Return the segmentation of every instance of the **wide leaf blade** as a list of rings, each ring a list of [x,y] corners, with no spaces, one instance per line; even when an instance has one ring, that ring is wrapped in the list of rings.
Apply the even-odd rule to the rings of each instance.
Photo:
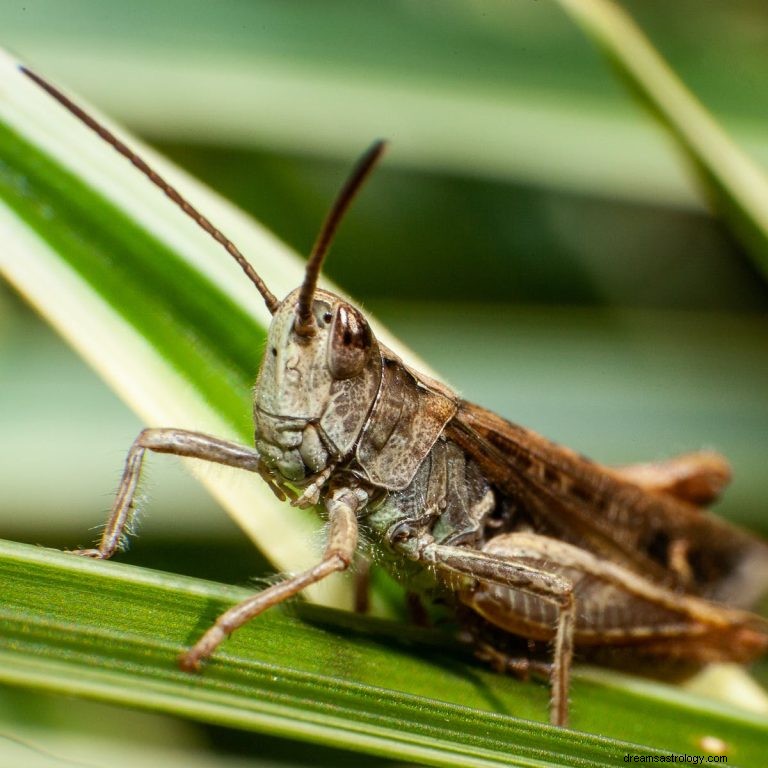
[[[95,563],[52,551],[0,541],[0,573],[4,586],[0,604],[0,680],[12,683],[184,715],[200,720],[288,736],[437,766],[554,765],[617,765],[627,752],[639,751],[625,740],[643,744],[642,752],[661,749],[700,754],[702,736],[716,736],[727,744],[732,762],[754,765],[762,751],[768,726],[762,718],[691,697],[676,689],[649,683],[624,686],[620,679],[593,682],[585,672],[572,692],[574,727],[602,732],[599,737],[529,721],[546,719],[547,686],[522,683],[466,662],[450,641],[441,648],[440,635],[318,609],[295,617],[274,609],[235,634],[198,676],[190,676],[177,669],[174,659],[222,608],[248,593],[243,590],[122,565]]]

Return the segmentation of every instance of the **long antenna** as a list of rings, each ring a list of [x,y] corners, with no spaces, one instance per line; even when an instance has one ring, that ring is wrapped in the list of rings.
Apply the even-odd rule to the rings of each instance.
[[[265,283],[231,240],[230,240],[193,206],[169,183],[149,166],[146,162],[105,127],[51,84],[35,73],[20,64],[19,70],[37,84],[76,117],[134,165],[140,171],[186,214],[222,246],[236,261],[261,294],[270,313],[274,314],[280,302],[267,287]]]
[[[295,330],[299,335],[310,336],[315,332],[315,325],[311,310],[312,300],[323,262],[339,224],[342,218],[356,194],[373,169],[386,148],[386,141],[377,139],[360,158],[337,197],[324,222],[315,242],[306,267],[304,280],[297,300]]]

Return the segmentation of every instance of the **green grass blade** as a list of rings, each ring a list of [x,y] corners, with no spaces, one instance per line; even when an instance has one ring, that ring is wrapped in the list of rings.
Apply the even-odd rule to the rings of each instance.
[[[0,680],[43,690],[73,694],[218,723],[439,766],[482,766],[617,765],[625,753],[639,750],[625,741],[644,744],[642,751],[662,749],[699,754],[701,736],[716,736],[727,743],[732,764],[756,764],[764,746],[768,726],[763,719],[696,699],[674,689],[652,684],[624,688],[620,677],[604,683],[582,675],[573,688],[574,726],[604,733],[600,738],[521,719],[546,717],[547,688],[495,675],[434,644],[432,634],[316,608],[300,618],[274,609],[234,635],[199,676],[189,676],[176,669],[175,657],[224,606],[247,594],[242,590],[122,565],[95,563],[56,552],[0,541],[0,577],[4,586],[0,602]]]
[[[398,150],[391,161],[421,168],[562,187],[582,193],[699,207],[698,194],[655,129],[638,118],[576,29],[549,3],[512,2],[452,3],[434,14],[420,3],[355,4],[344,0],[326,0],[320,13],[314,4],[277,3],[263,0],[232,5],[225,11],[202,0],[166,0],[161,7],[147,0],[137,0],[129,6],[108,0],[99,15],[86,0],[73,0],[65,5],[9,7],[3,17],[6,39],[40,65],[54,71],[142,134],[161,139],[260,147],[346,159],[350,146],[362,145],[378,134],[392,138]],[[682,69],[705,84],[708,98],[727,118],[741,140],[768,159],[768,149],[762,125],[767,97],[749,84],[763,76],[759,36],[752,33],[765,20],[754,4],[730,4],[727,12],[717,3],[653,3],[646,13],[665,31]],[[714,29],[721,31],[716,51],[706,47]]]
[[[704,107],[688,90],[626,13],[610,0],[557,0],[561,5],[600,46],[669,130],[706,181],[715,206],[740,238],[760,269],[768,276],[768,179],[762,169],[737,147]]]

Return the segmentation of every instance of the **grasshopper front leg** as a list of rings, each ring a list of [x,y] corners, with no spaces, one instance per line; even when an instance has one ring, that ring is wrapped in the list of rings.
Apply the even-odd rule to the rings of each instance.
[[[128,454],[121,482],[98,548],[77,550],[73,553],[99,559],[109,559],[119,547],[132,517],[134,499],[140,476],[144,455],[147,450],[210,461],[251,471],[260,471],[260,457],[256,449],[200,433],[186,430],[167,428],[144,429],[135,440]]]
[[[330,575],[347,569],[352,561],[357,547],[358,533],[357,513],[368,500],[364,493],[348,489],[338,489],[325,501],[329,519],[328,539],[322,560],[314,567],[272,586],[234,606],[222,614],[213,625],[190,650],[180,656],[179,661],[181,668],[187,671],[195,671],[199,669],[201,661],[209,657],[222,642],[233,632],[267,609],[282,602]]]
[[[572,583],[565,577],[531,566],[460,547],[433,544],[429,544],[421,551],[421,559],[433,565],[447,576],[454,574],[489,584],[494,584],[534,596],[554,604],[557,610],[557,618],[555,624],[554,651],[550,674],[551,699],[550,718],[553,724],[561,726],[568,725],[568,698],[574,641],[575,609]]]

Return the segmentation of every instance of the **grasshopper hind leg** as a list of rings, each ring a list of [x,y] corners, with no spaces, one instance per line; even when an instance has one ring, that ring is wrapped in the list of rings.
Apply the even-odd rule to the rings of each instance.
[[[467,607],[459,606],[456,611],[456,617],[461,629],[461,641],[471,647],[475,657],[492,668],[497,673],[511,675],[520,680],[527,681],[533,678],[548,681],[553,673],[551,648],[549,644],[530,640],[521,636],[499,631],[495,626]]]
[[[525,655],[518,656],[510,654],[485,641],[477,641],[475,648],[475,655],[478,659],[487,663],[497,672],[503,674],[510,674],[523,681],[528,681],[534,676],[545,680],[551,678],[553,671],[553,663],[538,659]]]
[[[684,454],[660,461],[635,464],[612,468],[608,471],[649,491],[660,493],[697,506],[705,507],[716,501],[731,479],[731,471],[728,461],[720,454],[710,451]]]

